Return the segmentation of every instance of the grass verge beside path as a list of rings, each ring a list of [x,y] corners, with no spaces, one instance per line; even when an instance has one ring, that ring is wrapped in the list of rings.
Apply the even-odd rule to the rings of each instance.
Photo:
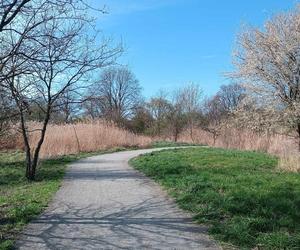
[[[155,152],[141,156],[130,161],[133,166],[158,182],[168,190],[182,209],[192,212],[199,223],[205,223],[210,225],[209,232],[226,246],[232,246],[241,249],[249,249],[257,247],[259,249],[300,249],[300,174],[284,172],[277,169],[277,158],[263,153],[207,148],[191,148],[189,149],[180,149]]]

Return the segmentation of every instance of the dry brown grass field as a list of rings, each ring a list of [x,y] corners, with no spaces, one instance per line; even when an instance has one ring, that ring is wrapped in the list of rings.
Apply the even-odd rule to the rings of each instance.
[[[100,121],[90,121],[71,124],[53,125],[49,125],[46,134],[45,141],[42,147],[41,154],[41,158],[48,158],[62,155],[75,154],[81,152],[90,152],[117,147],[131,147],[135,146],[142,147],[149,145],[152,141],[150,137],[137,135],[107,122],[99,120]],[[36,145],[38,139],[37,132],[31,136],[30,141],[31,145]],[[36,128],[40,125],[36,123],[32,126]]]
[[[120,128],[113,124],[100,120],[95,121],[90,121],[80,122],[73,124],[62,124],[58,125],[52,124],[48,126],[45,141],[42,147],[41,154],[41,158],[49,158],[64,155],[75,154],[81,152],[91,152],[118,147],[147,147],[154,141],[166,139],[167,138],[152,138],[148,136],[138,135],[131,132],[125,129]],[[231,128],[222,130],[214,143],[212,134],[200,129],[194,129],[194,139],[192,141],[188,131],[181,134],[179,138],[179,142],[184,142],[202,144],[214,147],[227,148],[245,150],[252,150],[265,152],[279,156],[279,168],[289,171],[300,172],[300,158],[295,141],[293,139],[283,135],[275,135],[259,134],[249,131],[243,131]],[[20,135],[16,140],[16,136],[3,137],[0,145],[9,145],[9,148],[13,148],[22,149],[22,140]],[[38,139],[37,132],[31,134],[30,141],[32,145],[36,145]],[[39,128],[40,123],[31,123],[32,130]],[[16,132],[16,127],[12,129]]]

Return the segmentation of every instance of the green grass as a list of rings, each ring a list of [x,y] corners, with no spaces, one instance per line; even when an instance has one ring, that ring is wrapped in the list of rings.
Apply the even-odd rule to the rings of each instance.
[[[180,207],[193,213],[197,222],[210,225],[209,232],[224,245],[236,247],[240,249],[250,249],[256,247],[260,249],[300,249],[300,175],[296,173],[290,173],[279,171],[276,167],[278,158],[262,153],[206,148],[192,148],[190,149],[179,149],[150,153],[132,160],[131,164],[136,168],[163,185],[176,200]]]

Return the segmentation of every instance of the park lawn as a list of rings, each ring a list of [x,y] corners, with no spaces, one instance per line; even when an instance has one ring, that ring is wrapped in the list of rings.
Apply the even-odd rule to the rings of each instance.
[[[131,160],[133,166],[155,180],[168,190],[182,209],[192,212],[196,221],[210,225],[209,232],[226,248],[251,249],[256,247],[260,249],[300,249],[300,174],[284,172],[277,169],[277,158],[263,153],[219,149],[202,147],[198,148],[168,150],[150,153]]]

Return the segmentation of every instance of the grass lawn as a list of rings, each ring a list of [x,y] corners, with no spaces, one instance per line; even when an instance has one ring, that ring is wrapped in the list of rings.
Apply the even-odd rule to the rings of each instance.
[[[169,150],[147,154],[136,158],[130,162],[133,166],[158,182],[167,189],[176,200],[180,207],[193,213],[197,222],[210,225],[210,233],[225,246],[234,247],[241,249],[250,249],[256,247],[260,249],[300,249],[300,174],[283,172],[277,169],[277,159],[270,155],[252,152],[207,148],[183,149]]]

